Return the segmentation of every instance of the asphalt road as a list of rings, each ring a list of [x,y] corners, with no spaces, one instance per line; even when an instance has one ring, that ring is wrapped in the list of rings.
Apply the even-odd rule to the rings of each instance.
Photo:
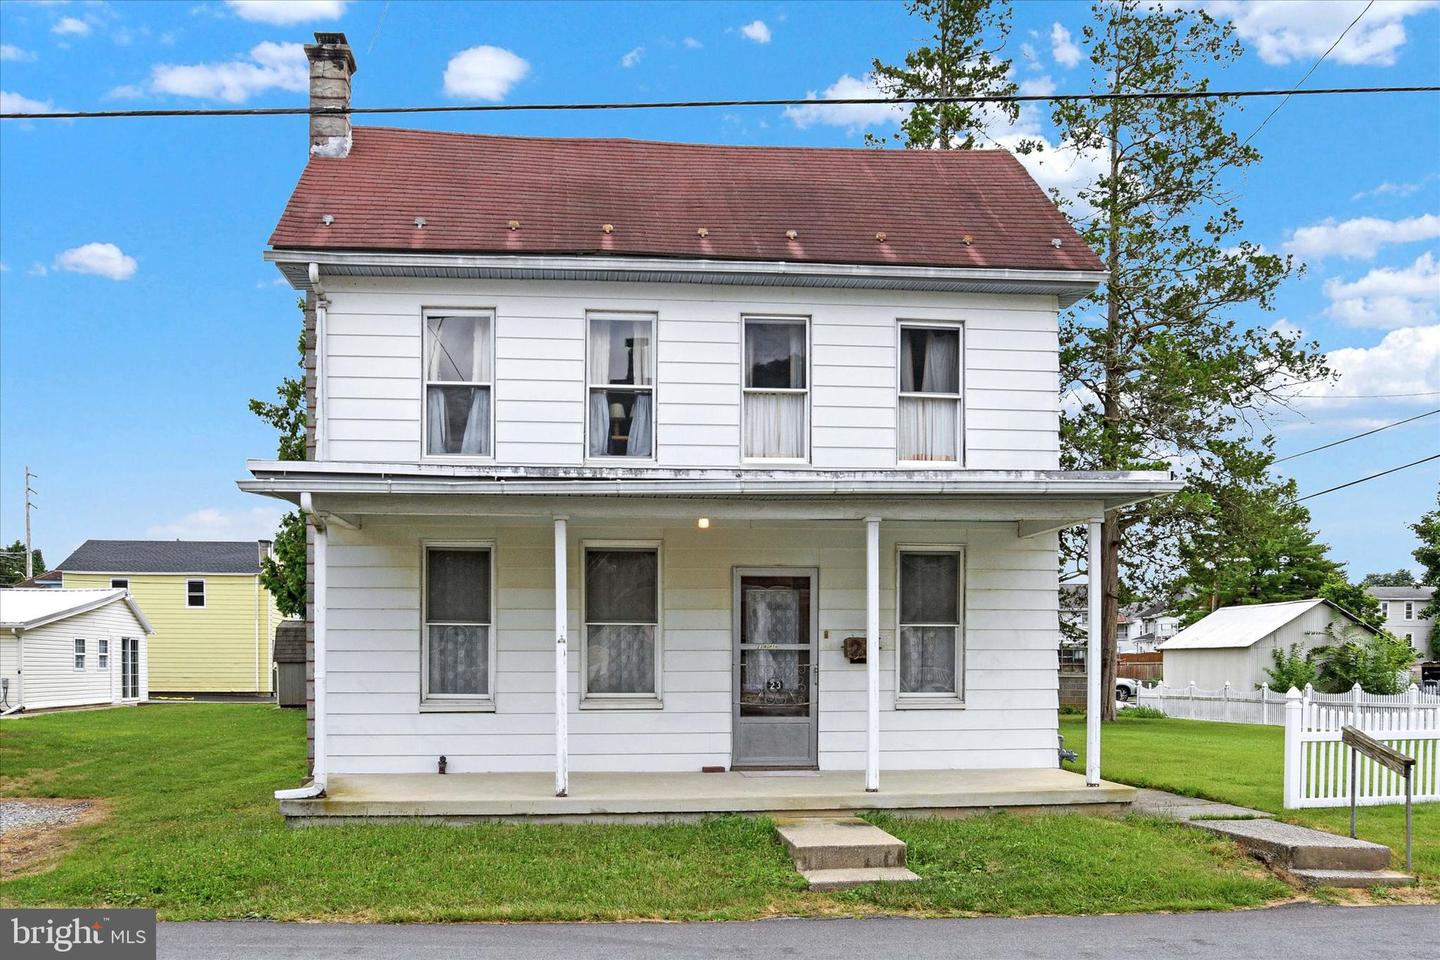
[[[769,920],[739,923],[657,924],[368,925],[247,923],[161,923],[158,933],[158,957],[180,960],[288,960],[407,960],[437,956],[449,960],[692,960],[851,958],[862,960],[983,957],[987,960],[1090,960],[1094,958],[1215,958],[1219,960],[1286,956],[1317,960],[1379,960],[1440,957],[1440,906],[1348,908],[1298,905],[1248,912],[1051,918],[929,920],[897,918],[850,920]]]

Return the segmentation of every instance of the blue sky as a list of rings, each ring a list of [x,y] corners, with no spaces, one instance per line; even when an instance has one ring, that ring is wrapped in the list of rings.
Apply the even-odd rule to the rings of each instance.
[[[26,462],[40,476],[34,539],[54,564],[87,537],[251,538],[271,531],[277,509],[234,489],[247,457],[273,455],[274,434],[245,410],[247,397],[267,395],[292,366],[298,314],[259,254],[305,159],[306,121],[293,118],[7,122],[0,126],[0,533],[6,543],[23,533],[20,475]],[[303,105],[303,43],[314,30],[346,30],[358,58],[356,104],[839,96],[865,91],[871,57],[897,61],[922,33],[898,3],[485,4],[321,0],[283,5],[205,2],[7,3],[0,7],[0,83],[4,110]],[[1317,339],[1345,375],[1339,384],[1273,420],[1281,456],[1440,406],[1440,96],[1293,98],[1255,138],[1266,159],[1235,184],[1250,240],[1303,257],[1309,274],[1286,284],[1274,314],[1240,318],[1244,323],[1286,323]],[[408,117],[409,125],[466,131],[842,146],[894,127],[885,108],[816,108]],[[1318,528],[1353,575],[1411,564],[1408,523],[1434,504],[1438,467],[1433,463],[1309,502]],[[1247,54],[1215,80],[1216,87],[1290,87],[1353,19],[1364,3],[1210,2],[1212,12],[1235,20]],[[1435,3],[1381,1],[1317,70],[1308,86],[1436,83],[1440,78],[1440,11]],[[1085,77],[1078,47],[1089,12],[1083,4],[1029,2],[1017,7],[1012,42],[1016,78],[1030,91],[1077,89]],[[1440,451],[1439,416],[1284,464],[1306,494]],[[1063,190],[1086,172],[1086,159],[1049,156],[1038,177]],[[1051,134],[1035,110],[998,137]],[[1236,123],[1248,132],[1275,101],[1252,101]]]

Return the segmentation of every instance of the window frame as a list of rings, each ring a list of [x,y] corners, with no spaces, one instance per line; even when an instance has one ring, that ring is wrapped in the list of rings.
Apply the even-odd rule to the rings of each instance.
[[[495,539],[475,539],[471,540],[422,540],[420,546],[420,641],[419,646],[420,708],[421,712],[494,712],[495,706],[498,631],[496,622],[498,550]],[[433,624],[429,619],[428,576],[429,554],[433,550],[489,552],[489,620],[487,634],[487,692],[483,694],[431,694],[429,690],[429,627]],[[438,621],[433,625],[479,625],[452,621]]]
[[[477,463],[496,462],[497,435],[496,386],[498,378],[497,346],[498,308],[491,306],[473,307],[425,307],[421,309],[420,324],[420,353],[419,357],[420,409],[419,438],[421,461],[441,463]],[[490,451],[486,454],[465,454],[431,453],[428,449],[429,429],[428,396],[431,385],[469,387],[483,387],[489,390],[489,423]],[[490,353],[491,378],[490,382],[470,381],[430,381],[427,376],[427,347],[429,335],[428,321],[432,317],[453,317],[474,316],[489,318],[489,327],[486,347]]]
[[[185,603],[186,609],[204,609],[208,604],[208,586],[204,578],[187,578],[185,581]],[[193,604],[189,602],[193,595],[190,586],[198,582],[202,586],[198,595],[201,601],[199,604]]]
[[[1407,621],[1412,621],[1415,619],[1414,614],[1414,601],[1407,601],[1404,605],[1404,615],[1403,619]]]
[[[87,639],[83,638],[73,638],[73,672],[82,672],[86,669],[87,651]]]
[[[108,671],[109,667],[109,638],[97,638],[96,665],[97,670]]]
[[[896,397],[895,414],[895,454],[897,467],[908,469],[964,469],[967,460],[966,437],[966,422],[967,408],[965,399],[967,383],[966,333],[964,320],[915,319],[917,318],[897,318],[894,344],[895,358],[894,364]],[[951,330],[957,333],[958,392],[953,394],[929,393],[901,390],[901,364],[903,335],[906,328]],[[900,419],[901,401],[908,398],[931,399],[953,399],[957,405],[956,418],[956,458],[952,461],[907,459],[900,455]]]
[[[584,331],[583,401],[584,409],[583,459],[588,462],[625,463],[655,463],[658,457],[658,391],[659,313],[651,311],[587,310],[585,314]],[[612,389],[621,392],[649,392],[651,399],[651,450],[648,456],[631,456],[608,454],[593,454],[589,447],[591,419],[590,398],[595,391]],[[650,383],[645,385],[592,384],[592,349],[591,326],[594,319],[634,320],[648,318],[651,323]]]
[[[662,540],[585,539],[580,541],[578,578],[580,593],[580,704],[580,709],[663,709],[664,621],[664,549]],[[654,668],[655,688],[653,694],[633,693],[597,693],[588,690],[588,629],[591,624],[588,618],[588,579],[586,575],[588,552],[592,550],[611,550],[650,551],[656,555],[656,611],[654,653]],[[625,623],[606,621],[596,625],[647,625],[638,621]]]
[[[1382,601],[1380,605],[1382,618],[1389,619],[1390,615],[1390,605],[1388,601]]]
[[[789,465],[809,465],[812,459],[813,405],[813,316],[806,314],[761,314],[742,314],[740,318],[739,355],[739,381],[741,409],[739,444],[739,460],[744,465],[784,466]],[[787,324],[802,323],[805,331],[805,388],[753,388],[746,385],[750,373],[746,357],[746,335],[748,324],[753,323]],[[804,395],[804,455],[798,458],[749,456],[746,452],[746,432],[748,416],[748,397],[753,394],[780,395]]]
[[[124,589],[128,590],[130,581],[128,577],[112,577],[110,580],[110,589]]]
[[[894,592],[893,615],[894,637],[894,709],[956,709],[965,707],[967,636],[967,553],[964,543],[896,543],[894,551]],[[901,623],[902,558],[906,554],[928,554],[952,554],[958,556],[957,573],[957,623],[944,623]],[[955,628],[955,688],[953,692],[929,693],[909,693],[901,691],[901,626],[941,626]]]

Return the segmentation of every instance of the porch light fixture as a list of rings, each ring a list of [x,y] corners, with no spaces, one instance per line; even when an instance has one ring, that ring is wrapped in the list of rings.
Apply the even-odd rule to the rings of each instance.
[[[697,520],[697,527],[700,529],[709,529],[710,525],[710,521],[708,517],[699,517]]]

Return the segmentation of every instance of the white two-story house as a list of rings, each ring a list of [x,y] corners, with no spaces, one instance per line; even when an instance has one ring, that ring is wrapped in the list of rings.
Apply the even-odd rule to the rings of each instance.
[[[1013,157],[1003,151],[897,151],[724,147],[622,140],[538,139],[352,126],[339,112],[311,117],[311,157],[264,254],[311,304],[313,455],[305,462],[254,461],[241,488],[299,504],[313,520],[313,783],[290,794],[288,813],[410,776],[490,789],[582,797],[584,776],[746,771],[833,777],[878,796],[916,771],[1057,771],[1057,530],[1179,487],[1166,473],[1073,473],[1059,470],[1057,313],[1096,285],[1102,266]],[[310,51],[315,104],[347,107],[354,59],[342,35],[320,34]],[[1097,732],[1089,780],[1099,783]]]

